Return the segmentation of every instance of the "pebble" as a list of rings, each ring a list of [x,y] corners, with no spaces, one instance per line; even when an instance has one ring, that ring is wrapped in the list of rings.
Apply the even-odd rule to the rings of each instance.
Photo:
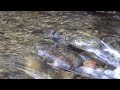
[[[96,68],[96,62],[91,60],[89,61],[87,61],[83,62],[83,66],[94,68]]]

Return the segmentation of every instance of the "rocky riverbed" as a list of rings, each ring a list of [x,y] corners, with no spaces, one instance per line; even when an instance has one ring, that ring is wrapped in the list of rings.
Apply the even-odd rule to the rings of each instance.
[[[75,73],[70,70],[72,70],[83,65],[87,66],[91,66],[85,63],[82,62],[84,61],[79,55],[84,51],[78,49],[74,50],[71,46],[69,48],[69,43],[73,38],[77,37],[81,34],[86,35],[91,37],[95,37],[100,39],[112,46],[113,48],[119,52],[120,52],[120,13],[118,12],[112,11],[106,12],[74,11],[0,11],[0,78],[3,79],[84,79],[84,78],[88,79],[92,78],[89,75],[85,74],[80,75],[82,74]],[[52,59],[57,60],[61,60],[67,63],[66,66],[68,63],[68,69],[67,67],[65,71],[63,67],[61,63],[58,68],[53,66],[55,66],[50,59],[52,55]],[[62,38],[62,41],[58,42],[54,41],[52,37],[52,32],[58,32]],[[48,57],[42,57],[38,54],[38,50],[46,50],[47,52]],[[105,65],[99,65],[99,67],[105,68]],[[93,64],[92,62],[92,68],[95,64]],[[52,47],[56,44],[58,44],[54,47]],[[93,58],[92,59],[94,62]]]

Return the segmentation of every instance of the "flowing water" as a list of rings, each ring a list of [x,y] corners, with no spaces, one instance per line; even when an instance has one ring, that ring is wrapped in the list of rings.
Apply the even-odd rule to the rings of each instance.
[[[100,12],[76,11],[0,11],[0,78],[3,79],[81,79],[85,78],[89,79],[93,78],[98,79],[110,79],[115,78],[119,79],[120,77],[119,73],[120,59],[120,21],[120,13],[115,11]],[[87,67],[93,65],[92,64],[85,66],[87,61],[93,61],[97,63],[96,68]],[[78,46],[75,45],[71,46],[71,41],[83,34],[82,35],[77,43]],[[82,45],[84,47],[78,47]],[[84,36],[84,40],[82,39]]]

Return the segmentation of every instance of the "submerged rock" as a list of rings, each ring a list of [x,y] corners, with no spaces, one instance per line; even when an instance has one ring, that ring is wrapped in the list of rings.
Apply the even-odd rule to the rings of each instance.
[[[21,71],[27,74],[33,78],[34,79],[72,79],[74,77],[74,73],[65,71],[63,70],[54,69],[54,68],[44,62],[40,61],[38,57],[34,55],[30,54],[31,55],[27,55],[25,58],[26,63],[21,64],[23,63],[16,63],[16,68]]]
[[[85,50],[86,51],[90,49],[97,49],[101,50],[102,49],[101,45],[101,41],[97,38],[88,36],[83,34],[79,35],[79,36],[74,38],[70,41],[70,45],[71,45],[78,48],[79,49]]]
[[[39,57],[41,57],[43,61],[52,66],[67,70],[73,70],[75,68],[80,66],[81,64],[82,66],[83,61],[82,60],[77,53],[72,51],[68,49],[67,49],[65,45],[61,45],[55,50],[53,50],[48,47],[45,48],[45,45],[43,46],[42,47],[37,49],[37,53]]]
[[[111,46],[107,44],[101,40],[97,38],[92,37],[84,35],[80,35],[80,36],[73,39],[70,43],[70,45],[71,45],[79,49],[85,50],[86,51],[92,53],[98,57],[99,57],[102,62],[109,64],[116,67],[120,66],[120,60],[119,62],[120,58],[120,53]]]

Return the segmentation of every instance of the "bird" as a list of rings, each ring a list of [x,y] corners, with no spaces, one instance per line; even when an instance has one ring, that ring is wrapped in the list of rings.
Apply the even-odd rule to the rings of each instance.
[[[56,31],[52,31],[51,34],[51,36],[52,40],[56,43],[51,47],[56,48],[57,48],[57,47],[60,41],[61,43],[63,41],[63,39],[62,35],[59,35],[61,34]]]
[[[63,40],[63,37],[60,35],[61,34],[55,31],[53,31],[52,34],[52,40],[55,42],[59,42]]]

